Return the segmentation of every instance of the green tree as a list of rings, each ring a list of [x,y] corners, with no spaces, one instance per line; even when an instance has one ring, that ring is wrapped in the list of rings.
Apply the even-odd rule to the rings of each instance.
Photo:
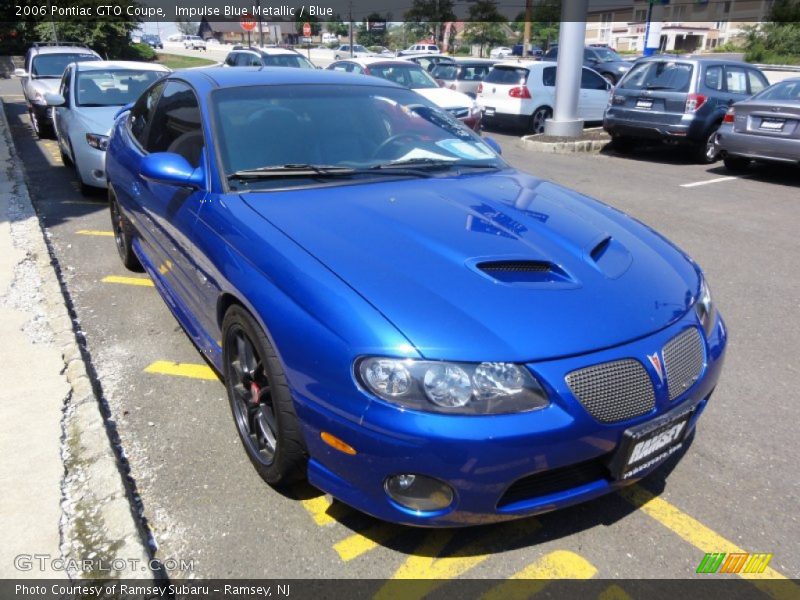
[[[371,13],[358,26],[356,35],[359,44],[366,46],[387,46],[388,33],[385,29],[379,32],[370,32],[367,27],[367,23],[377,21],[386,21],[386,18],[377,13]]]
[[[466,26],[464,32],[464,40],[471,44],[477,44],[481,47],[479,54],[482,58],[485,46],[500,45],[507,43],[507,37],[503,26],[504,18],[498,11],[496,2],[492,0],[475,0],[468,10],[469,22]]]
[[[770,15],[770,21],[749,29],[746,34],[745,53],[745,59],[751,62],[779,64],[800,64],[800,4],[793,0],[777,0],[773,6]]]
[[[415,34],[409,43],[413,43],[420,38],[431,37],[435,39],[436,43],[441,43],[444,28],[443,23],[456,20],[456,16],[453,10],[454,0],[413,0],[412,7],[403,16],[409,27],[407,32]]]
[[[58,41],[63,42],[81,42],[108,59],[120,59],[139,58],[139,53],[130,43],[130,35],[139,25],[139,21],[117,21],[76,19],[68,21],[55,22]],[[35,25],[35,30],[40,40],[47,41],[53,41],[53,28],[51,22],[43,22]]]
[[[540,3],[534,4],[531,14],[531,42],[544,48],[547,48],[558,40],[561,11],[561,0],[544,0]],[[515,19],[511,24],[512,29],[519,34],[521,40],[524,31],[525,15],[525,11],[519,13]]]
[[[334,34],[338,36],[344,36],[349,34],[349,25],[343,21],[338,13],[335,13],[330,21],[325,22],[325,27],[327,31]]]
[[[185,35],[197,35],[199,30],[199,22],[193,21],[188,20],[190,19],[179,19],[174,22],[179,32]]]

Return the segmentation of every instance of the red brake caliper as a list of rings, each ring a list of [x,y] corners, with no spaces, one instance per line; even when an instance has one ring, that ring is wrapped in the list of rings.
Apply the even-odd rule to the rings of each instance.
[[[260,394],[261,390],[257,383],[251,382],[250,386],[251,396],[251,402],[255,405],[259,404],[260,400]]]

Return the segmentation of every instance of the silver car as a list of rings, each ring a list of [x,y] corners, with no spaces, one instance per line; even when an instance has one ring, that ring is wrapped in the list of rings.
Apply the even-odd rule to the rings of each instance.
[[[494,64],[499,61],[482,59],[458,59],[452,64],[440,64],[434,67],[432,75],[441,86],[464,93],[473,98],[476,97],[479,86]]]
[[[744,171],[752,160],[793,164],[800,164],[800,77],[785,80],[775,84],[746,100],[737,103],[729,109],[719,130],[715,142],[718,152],[722,155],[726,168],[732,171]]]

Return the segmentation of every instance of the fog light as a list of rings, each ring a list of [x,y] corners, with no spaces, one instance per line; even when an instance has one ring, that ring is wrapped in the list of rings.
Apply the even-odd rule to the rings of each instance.
[[[452,488],[448,485],[435,479],[420,474],[400,474],[388,478],[385,483],[385,491],[394,501],[410,509],[422,512],[427,512],[445,509],[452,504],[454,496]]]

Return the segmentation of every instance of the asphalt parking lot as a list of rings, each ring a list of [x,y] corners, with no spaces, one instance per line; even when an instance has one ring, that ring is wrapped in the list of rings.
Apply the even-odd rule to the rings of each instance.
[[[646,149],[634,156],[533,154],[507,132],[487,132],[501,143],[505,158],[516,167],[576,189],[631,214],[670,238],[703,266],[731,335],[727,363],[718,387],[686,455],[625,492],[569,509],[503,525],[457,530],[419,530],[382,523],[331,500],[307,486],[282,495],[262,482],[244,454],[230,415],[224,387],[200,357],[146,277],[125,272],[116,254],[104,194],[82,197],[74,172],[62,165],[55,140],[36,140],[17,90],[3,84],[6,112],[34,203],[51,242],[139,492],[160,558],[194,560],[192,571],[172,574],[202,577],[432,578],[416,591],[419,598],[453,578],[565,577],[584,578],[691,578],[706,552],[763,552],[775,555],[763,576],[800,578],[799,466],[796,459],[799,369],[794,353],[800,333],[799,205],[800,170],[762,166],[743,177],[730,177],[721,165],[697,166],[673,149]],[[790,589],[755,580],[761,590],[777,598]],[[624,583],[609,584],[608,597],[625,598]]]

